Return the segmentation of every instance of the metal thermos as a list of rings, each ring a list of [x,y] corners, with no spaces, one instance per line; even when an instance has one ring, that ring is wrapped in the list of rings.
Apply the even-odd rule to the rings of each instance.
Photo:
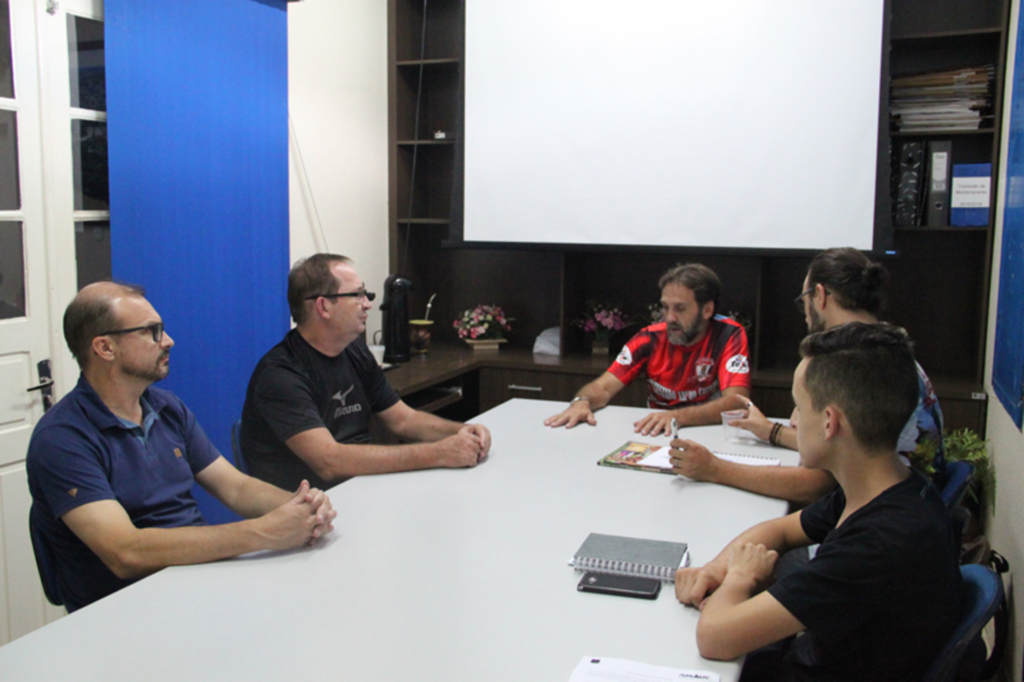
[[[390,275],[386,280],[384,286],[384,299],[380,306],[383,317],[382,322],[382,333],[385,350],[383,359],[385,363],[395,364],[408,361],[410,357],[410,345],[408,305],[408,295],[412,286],[411,281],[396,275]]]

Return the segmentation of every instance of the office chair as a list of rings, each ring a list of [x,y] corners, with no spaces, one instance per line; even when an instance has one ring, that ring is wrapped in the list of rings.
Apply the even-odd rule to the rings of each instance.
[[[34,514],[30,512],[29,526],[31,539],[37,568],[44,592],[48,601],[56,606],[62,606],[64,603],[57,586],[56,571],[56,559],[48,542],[39,532],[33,520]]]
[[[1003,589],[1002,580],[999,575],[990,569],[979,564],[971,564],[960,567],[965,589],[961,604],[961,618],[946,644],[928,669],[924,677],[924,682],[951,682],[956,678],[967,650],[980,635],[981,629],[992,618],[1003,598]]]
[[[232,450],[236,468],[240,471],[247,474],[249,473],[248,466],[241,449],[240,440],[240,433],[242,420],[238,419],[232,426],[231,437]]]
[[[974,466],[966,462],[960,461],[953,461],[946,464],[946,482],[940,493],[948,510],[960,504],[963,497],[974,476]]]

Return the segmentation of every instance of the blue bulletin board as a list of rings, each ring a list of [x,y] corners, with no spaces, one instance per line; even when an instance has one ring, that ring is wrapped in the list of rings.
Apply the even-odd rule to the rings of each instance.
[[[1010,115],[1003,226],[995,347],[993,362],[993,387],[1000,402],[1014,420],[1018,428],[1022,428],[1022,398],[1024,394],[1024,32],[1018,18],[1018,27]]]

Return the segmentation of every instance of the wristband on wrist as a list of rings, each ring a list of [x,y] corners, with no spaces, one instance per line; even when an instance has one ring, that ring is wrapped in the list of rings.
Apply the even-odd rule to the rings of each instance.
[[[781,431],[783,427],[782,423],[776,422],[773,426],[769,437],[769,441],[771,445],[775,446],[779,446],[779,439]]]
[[[579,401],[586,401],[589,405],[590,401],[590,398],[585,396],[580,396],[578,395],[573,398],[570,402],[570,406],[574,404]]]

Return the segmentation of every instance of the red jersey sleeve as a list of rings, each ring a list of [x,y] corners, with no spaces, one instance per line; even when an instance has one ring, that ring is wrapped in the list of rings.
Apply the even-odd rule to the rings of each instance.
[[[650,356],[653,340],[650,334],[651,326],[643,329],[627,342],[608,370],[612,374],[624,384],[628,385],[643,371]]]
[[[720,390],[735,386],[748,388],[751,386],[748,345],[745,328],[729,319],[723,320],[735,327],[735,333],[731,334],[725,345],[722,355],[718,363],[719,384]]]

